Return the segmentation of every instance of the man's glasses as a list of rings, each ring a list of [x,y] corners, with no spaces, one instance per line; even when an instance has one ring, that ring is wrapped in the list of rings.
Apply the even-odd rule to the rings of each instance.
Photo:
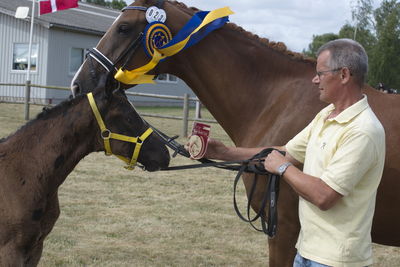
[[[323,75],[327,73],[334,72],[336,72],[342,69],[344,67],[342,67],[338,68],[329,70],[321,71],[316,72],[316,73],[318,77],[319,78]]]

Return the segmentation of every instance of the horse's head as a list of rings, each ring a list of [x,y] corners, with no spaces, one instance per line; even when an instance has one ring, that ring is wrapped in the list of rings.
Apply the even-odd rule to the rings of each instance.
[[[100,130],[98,137],[98,141],[101,149],[105,150],[109,154],[113,154],[118,156],[129,164],[134,165],[137,159],[148,171],[155,171],[168,166],[170,160],[170,156],[168,150],[158,136],[154,134],[148,124],[142,119],[133,106],[128,100],[123,90],[119,89],[112,89],[103,83],[95,88],[91,105],[93,113],[96,114],[96,106],[98,111],[96,120]],[[91,98],[88,94],[89,103]],[[101,129],[103,124],[105,128]],[[107,149],[107,142],[109,146]]]
[[[169,24],[172,19],[168,20],[168,16],[173,16],[177,11],[173,4],[167,1],[153,0],[137,0],[128,7],[124,8],[119,16],[105,34],[96,47],[90,50],[87,57],[72,81],[71,88],[73,95],[90,92],[95,86],[101,76],[109,76],[113,77],[119,68],[128,69],[134,69],[142,66],[148,63],[151,58],[145,53],[143,39],[145,38],[144,31],[149,22],[146,18],[146,12],[149,7],[158,7],[164,9],[167,15],[167,21],[165,21],[172,33],[176,32],[179,26]],[[177,20],[175,14],[173,21],[182,24],[191,17],[187,14],[182,13]],[[121,88],[125,89],[133,86],[120,83],[114,79],[114,88]],[[148,73],[152,74],[157,74],[160,69],[156,68]]]

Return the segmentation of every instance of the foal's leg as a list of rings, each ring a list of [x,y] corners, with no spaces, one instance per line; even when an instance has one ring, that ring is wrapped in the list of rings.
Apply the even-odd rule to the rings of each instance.
[[[18,250],[16,244],[13,242],[9,242],[1,247],[0,250],[0,266],[5,267],[20,267],[24,266],[24,259],[22,251]]]
[[[43,249],[43,243],[45,238],[49,234],[58,218],[60,213],[58,195],[58,191],[56,191],[54,195],[50,197],[47,203],[47,207],[45,212],[41,221],[41,235],[38,241],[32,249],[28,258],[28,260],[25,265],[29,267],[33,266],[37,266],[41,257]]]

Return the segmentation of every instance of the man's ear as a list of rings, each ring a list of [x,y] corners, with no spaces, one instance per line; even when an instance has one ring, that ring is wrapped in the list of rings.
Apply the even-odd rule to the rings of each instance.
[[[350,70],[348,69],[350,68],[345,67],[341,69],[341,75],[340,73],[341,77],[342,83],[346,83],[350,80],[351,74]]]

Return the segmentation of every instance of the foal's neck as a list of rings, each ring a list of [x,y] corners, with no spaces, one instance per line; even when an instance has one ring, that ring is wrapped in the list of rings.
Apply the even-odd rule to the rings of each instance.
[[[98,133],[97,126],[85,96],[82,96],[77,99],[71,100],[42,113],[34,120],[30,122],[19,130],[13,135],[6,139],[4,144],[8,147],[8,153],[12,154],[14,161],[21,165],[19,172],[27,179],[38,179],[48,185],[55,189],[61,184],[82,158],[91,152],[98,150],[98,144],[96,144],[95,133]]]

